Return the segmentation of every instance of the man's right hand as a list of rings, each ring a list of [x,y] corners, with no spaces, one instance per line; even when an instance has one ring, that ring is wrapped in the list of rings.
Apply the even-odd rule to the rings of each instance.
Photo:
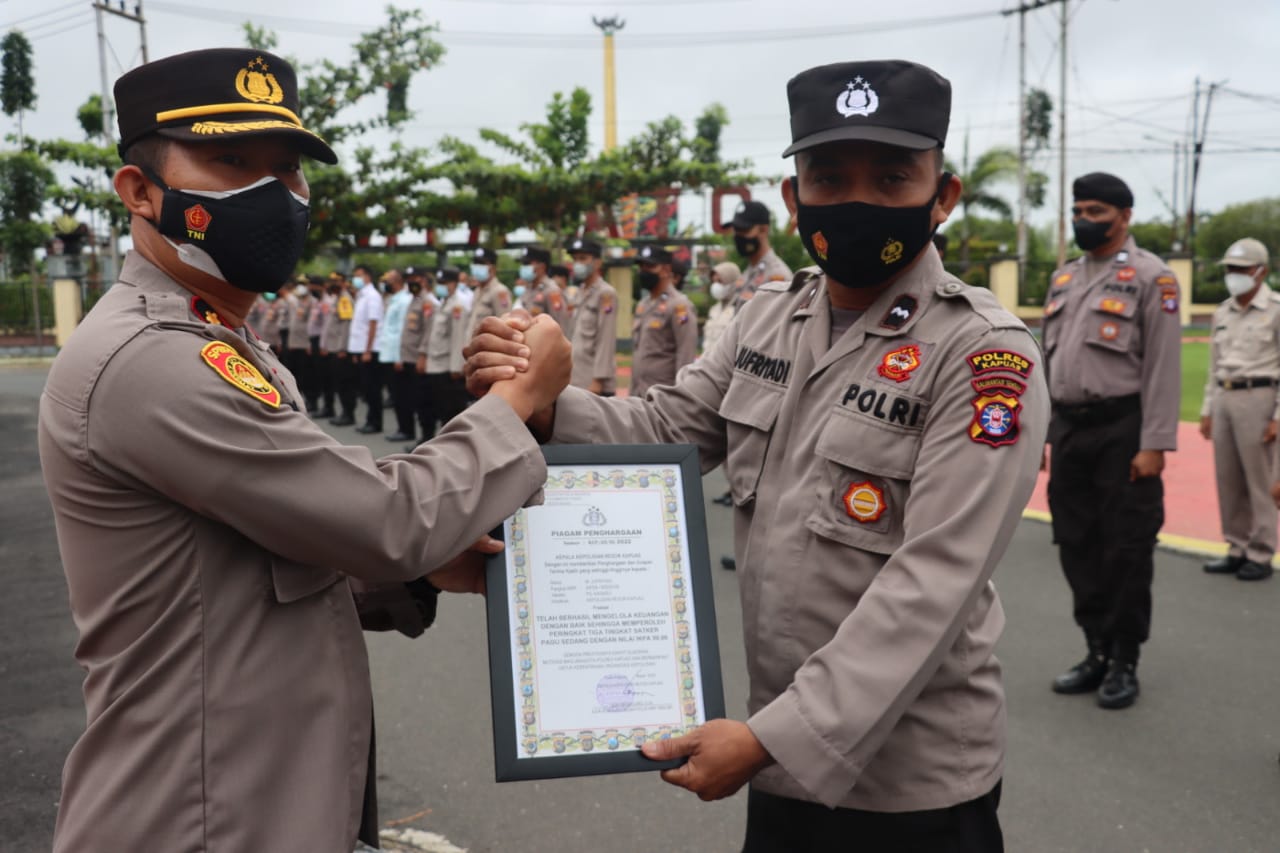
[[[1207,415],[1200,418],[1199,431],[1203,438],[1207,440],[1211,439],[1212,435],[1212,417]]]
[[[372,353],[367,351],[361,355],[361,361],[365,363],[370,363],[372,360]]]
[[[500,317],[488,317],[483,320],[470,341],[462,348],[465,359],[464,372],[467,390],[475,397],[483,397],[495,382],[512,379],[529,368],[530,349],[525,338],[525,333],[533,324],[533,317],[521,308]]]
[[[491,384],[487,390],[503,398],[523,420],[527,421],[536,413],[550,411],[562,391],[568,386],[572,369],[572,348],[562,331],[552,318],[544,315],[537,318],[521,335],[529,351],[526,370],[516,372],[511,378],[501,379]]]

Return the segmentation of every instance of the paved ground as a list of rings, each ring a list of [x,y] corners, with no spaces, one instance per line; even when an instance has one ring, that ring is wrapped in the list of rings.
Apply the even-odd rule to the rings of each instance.
[[[1010,754],[1002,814],[1009,850],[1042,853],[1204,853],[1272,853],[1280,848],[1280,682],[1273,656],[1280,643],[1280,585],[1204,576],[1195,559],[1163,551],[1157,557],[1155,628],[1141,668],[1143,695],[1137,706],[1125,712],[1103,712],[1087,697],[1057,697],[1047,689],[1048,679],[1082,653],[1045,525],[1030,520],[1021,526],[996,578],[1010,619],[1001,647],[1010,705]],[[496,785],[493,776],[482,601],[452,597],[443,603],[439,625],[420,641],[373,635],[369,643],[378,717],[383,821],[402,829],[434,830],[469,851],[650,853],[654,851],[733,851],[740,841],[743,796],[708,806],[648,775]],[[83,724],[79,672],[71,658],[76,635],[68,614],[52,526],[35,456],[33,410],[44,375],[41,369],[0,367],[0,567],[8,583],[0,600],[0,851],[47,851],[56,809],[60,764]],[[730,716],[744,714],[744,684],[735,574],[715,569],[714,584]],[[713,559],[729,545],[729,511],[712,505],[708,510]],[[714,472],[704,486],[709,497],[723,490],[723,480]],[[365,443],[380,450],[392,447],[377,436]],[[343,429],[341,439],[355,441],[356,433]]]

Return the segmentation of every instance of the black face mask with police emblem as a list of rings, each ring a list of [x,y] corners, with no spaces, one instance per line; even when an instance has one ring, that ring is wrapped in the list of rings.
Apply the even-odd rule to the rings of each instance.
[[[1099,222],[1086,219],[1082,217],[1074,220],[1072,224],[1075,241],[1079,248],[1087,252],[1104,245],[1109,239],[1109,233],[1116,220],[1112,220]]]
[[[302,255],[309,226],[309,205],[276,178],[267,178],[243,188],[229,192],[172,189],[153,170],[145,169],[147,176],[164,191],[159,223],[151,222],[162,235],[171,239],[181,261],[243,290],[258,293],[274,292],[289,279]]]
[[[924,247],[929,244],[936,229],[931,222],[932,211],[941,189],[950,179],[950,174],[943,174],[933,198],[919,207],[891,207],[858,202],[811,206],[800,203],[796,178],[791,179],[797,207],[797,229],[810,256],[829,277],[843,285],[854,288],[870,288],[881,284],[913,261]]]

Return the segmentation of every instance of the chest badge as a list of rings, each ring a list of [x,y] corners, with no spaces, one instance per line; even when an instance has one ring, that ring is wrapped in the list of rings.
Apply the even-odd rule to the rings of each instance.
[[[224,342],[211,342],[202,348],[201,357],[215,372],[236,388],[274,408],[279,408],[281,401],[280,392],[266,380],[257,368],[238,354],[234,348]]]
[[[1112,341],[1119,337],[1119,328],[1118,324],[1112,321],[1106,321],[1100,325],[1099,334],[1103,340]]]
[[[865,524],[872,523],[880,519],[887,508],[883,491],[869,481],[860,481],[851,484],[846,491],[842,499],[846,513],[860,523]]]
[[[1118,314],[1123,314],[1127,308],[1127,304],[1124,300],[1113,298],[1104,298],[1100,304],[1100,310],[1107,313]]]
[[[1133,280],[1136,276],[1136,269],[1130,266],[1126,266],[1118,271],[1116,277],[1119,282],[1128,282]]]
[[[915,345],[907,345],[887,353],[877,368],[877,373],[883,377],[899,383],[907,381],[911,375],[921,364],[921,353],[919,347]]]

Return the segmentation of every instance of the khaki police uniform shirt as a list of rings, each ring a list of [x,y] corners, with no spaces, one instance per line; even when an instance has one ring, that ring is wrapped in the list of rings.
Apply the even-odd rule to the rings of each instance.
[[[331,312],[335,301],[333,297],[323,293],[318,297],[311,295],[307,326],[307,336],[318,338],[322,336],[327,319]]]
[[[256,334],[262,334],[265,330],[265,322],[271,309],[271,302],[268,301],[260,294],[255,300],[246,318],[246,323]]]
[[[467,310],[465,297],[460,290],[455,290],[438,309],[433,309],[427,347],[427,362],[425,372],[429,374],[452,373],[461,373],[465,360],[462,355],[462,349],[468,340],[464,335],[467,324]]]
[[[474,299],[465,333],[464,342],[469,341],[485,318],[493,316],[500,316],[511,310],[512,294],[505,284],[495,279],[474,288]]]
[[[348,344],[350,321],[350,312],[354,309],[350,299],[344,292],[335,296],[325,296],[330,303],[330,308],[326,316],[325,321],[321,334],[321,349],[330,354],[345,352]],[[347,303],[344,311],[342,301],[345,296]],[[347,318],[342,317],[342,313],[347,313]]]
[[[429,295],[425,291],[421,291],[413,297],[407,309],[400,340],[399,362],[416,363],[419,354],[427,337],[429,322],[428,316],[424,316],[423,308]]]
[[[724,463],[735,507],[735,542],[750,688],[748,724],[777,763],[760,772],[751,784],[764,792],[836,806],[894,812],[948,807],[988,793],[1004,772],[1005,712],[999,665],[992,653],[1005,619],[990,577],[1012,536],[1036,478],[1050,408],[1040,356],[1031,333],[985,290],[967,286],[948,274],[929,249],[833,345],[826,279],[815,269],[801,271],[792,283],[768,284],[747,304],[712,351],[682,371],[674,387],[653,388],[648,396],[604,400],[570,388],[558,399],[553,440],[560,442],[686,442],[698,445],[704,472]]]
[[[309,293],[304,296],[293,296],[294,300],[288,320],[289,335],[288,350],[309,350],[310,345],[309,336],[309,319],[311,306],[313,299]]]
[[[360,820],[372,715],[367,657],[349,579],[397,586],[445,563],[538,492],[547,474],[542,454],[515,413],[498,399],[481,400],[415,453],[376,460],[365,447],[342,445],[308,419],[292,375],[256,336],[203,320],[192,309],[192,295],[135,252],[128,254],[117,285],[87,315],[53,364],[40,404],[39,447],[79,642],[74,653],[85,674],[86,727],[65,761],[55,851],[351,850]]]
[[[1141,394],[1142,411],[1141,450],[1175,450],[1181,391],[1181,332],[1178,281],[1159,257],[1138,247],[1131,236],[1117,255],[1100,263],[1089,262],[1087,253],[1054,272],[1046,299],[1043,334],[1052,399],[1055,403],[1080,404],[1095,400]]]
[[[735,308],[739,308],[753,297],[759,287],[771,281],[790,281],[793,273],[771,248],[766,251],[758,262],[747,266],[735,292],[732,302]]]
[[[575,311],[572,338],[573,362],[571,385],[582,388],[589,388],[593,380],[600,380],[602,393],[614,393],[616,389],[617,298],[615,289],[599,276],[581,286],[579,293],[579,301]]]
[[[422,302],[420,308],[423,324],[423,330],[416,355],[426,358],[429,354],[432,330],[434,326],[434,317],[441,307],[441,301],[431,292],[424,290]]]
[[[1209,367],[1201,411],[1201,417],[1211,416],[1214,402],[1225,391],[1217,384],[1221,381],[1263,378],[1280,380],[1280,297],[1264,284],[1257,292],[1247,307],[1241,308],[1234,296],[1220,304],[1213,317]],[[1277,392],[1277,407],[1272,419],[1280,419],[1280,392]]]
[[[287,327],[288,314],[290,309],[290,304],[285,296],[277,294],[271,302],[265,318],[261,332],[263,339],[278,352],[282,344],[282,338],[280,333],[282,326]]]
[[[548,314],[564,329],[569,319],[569,309],[563,293],[557,284],[549,278],[544,278],[536,284],[532,286],[526,291],[523,300],[530,314],[536,316],[543,313]]]
[[[669,287],[658,296],[645,299],[637,306],[633,323],[633,353],[632,376],[629,393],[634,396],[642,395],[650,386],[672,384],[680,368],[694,361],[697,356],[698,331],[696,310],[688,298],[678,290]]]

